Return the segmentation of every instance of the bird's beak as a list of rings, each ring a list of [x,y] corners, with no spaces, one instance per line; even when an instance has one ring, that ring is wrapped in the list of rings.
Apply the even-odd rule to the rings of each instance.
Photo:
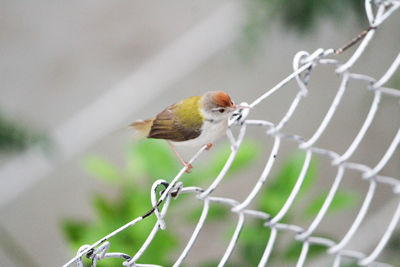
[[[252,109],[252,107],[247,105],[234,105],[233,108],[234,110],[245,109]]]

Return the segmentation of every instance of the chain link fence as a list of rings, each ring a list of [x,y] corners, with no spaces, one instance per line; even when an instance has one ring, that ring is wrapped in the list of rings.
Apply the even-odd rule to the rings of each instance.
[[[151,194],[152,209],[144,215],[135,219],[91,245],[82,245],[75,257],[63,266],[77,265],[83,266],[82,257],[85,256],[92,260],[92,266],[96,266],[98,261],[108,258],[124,258],[122,266],[159,266],[159,265],[139,263],[141,257],[159,230],[166,230],[165,218],[172,198],[177,198],[182,194],[190,194],[203,201],[203,209],[199,220],[189,240],[173,266],[180,266],[192,248],[206,220],[210,206],[216,202],[224,205],[237,215],[238,219],[235,230],[218,266],[224,266],[230,258],[247,218],[253,217],[264,222],[264,226],[271,229],[269,239],[265,241],[265,249],[258,266],[266,266],[275,244],[278,232],[289,231],[295,233],[295,241],[302,241],[302,249],[295,266],[303,266],[306,260],[311,245],[318,245],[326,247],[326,253],[333,256],[333,266],[340,266],[344,258],[355,260],[359,266],[367,266],[381,264],[376,260],[389,240],[400,218],[400,200],[383,235],[372,251],[368,254],[346,249],[346,245],[350,242],[365,218],[378,184],[391,187],[394,197],[400,198],[400,182],[397,178],[380,175],[381,171],[391,158],[400,142],[400,127],[397,131],[383,156],[375,166],[348,161],[358,148],[373,121],[381,102],[382,94],[400,100],[400,90],[384,87],[400,65],[400,52],[381,78],[376,79],[367,75],[351,72],[352,67],[364,53],[366,48],[374,37],[378,27],[400,7],[400,1],[394,0],[371,1],[365,0],[366,14],[370,27],[341,49],[318,49],[312,53],[301,51],[296,54],[293,60],[293,72],[271,89],[250,104],[254,108],[282,88],[293,79],[297,82],[298,90],[286,113],[277,124],[264,120],[252,120],[246,119],[251,110],[242,110],[233,116],[230,121],[231,127],[239,127],[239,132],[236,138],[229,128],[227,134],[231,144],[231,153],[222,170],[208,188],[186,187],[180,179],[185,172],[184,167],[169,184],[166,180],[158,180],[152,185]],[[211,193],[216,189],[227,173],[237,154],[245,135],[247,127],[262,127],[273,141],[271,152],[260,177],[244,201],[215,196]],[[322,65],[332,65],[341,80],[338,90],[323,120],[311,138],[307,139],[295,134],[284,133],[283,129],[308,91],[308,81],[314,69]],[[364,83],[366,92],[373,94],[373,99],[368,113],[357,135],[343,154],[315,146],[334,115],[351,80],[357,80]],[[262,211],[248,208],[270,175],[282,142],[293,142],[298,144],[298,149],[306,153],[300,174],[288,198],[278,213],[274,217]],[[352,170],[360,173],[361,179],[370,183],[367,192],[356,217],[343,237],[339,242],[313,234],[325,216],[344,176],[345,170]],[[313,156],[326,157],[336,169],[336,175],[320,210],[309,226],[305,228],[292,224],[281,222],[294,202],[304,181]],[[139,250],[133,255],[116,252],[109,252],[110,243],[109,239],[140,222],[149,216],[156,216],[157,220],[151,232]],[[361,41],[352,56],[344,63],[334,57],[359,41]],[[203,146],[188,163],[192,163],[207,149]],[[160,197],[156,194],[158,187],[164,187]]]

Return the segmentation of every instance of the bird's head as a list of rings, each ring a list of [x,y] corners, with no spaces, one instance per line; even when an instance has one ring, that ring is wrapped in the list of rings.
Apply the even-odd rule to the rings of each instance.
[[[202,97],[202,110],[203,114],[206,119],[216,120],[227,119],[232,115],[234,111],[238,109],[243,107],[235,105],[229,96],[229,95],[224,92],[220,91],[213,91],[205,93]]]

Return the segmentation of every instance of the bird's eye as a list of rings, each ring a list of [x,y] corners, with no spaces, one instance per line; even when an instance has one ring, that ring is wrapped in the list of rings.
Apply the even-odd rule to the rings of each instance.
[[[217,110],[221,113],[224,113],[225,111],[225,109],[223,108],[221,108]]]

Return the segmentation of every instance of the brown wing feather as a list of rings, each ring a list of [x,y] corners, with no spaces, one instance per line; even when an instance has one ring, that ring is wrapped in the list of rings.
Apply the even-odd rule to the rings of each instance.
[[[185,127],[183,123],[179,121],[179,120],[175,112],[172,112],[176,109],[176,105],[172,105],[157,115],[153,122],[152,126],[148,135],[148,138],[165,139],[178,142],[193,139],[199,136],[201,132],[201,127]]]

